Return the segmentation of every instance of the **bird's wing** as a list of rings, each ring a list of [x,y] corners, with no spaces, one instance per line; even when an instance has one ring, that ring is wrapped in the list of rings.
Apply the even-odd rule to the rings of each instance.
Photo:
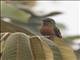
[[[44,17],[55,16],[63,13],[61,12],[59,12],[55,11],[57,12],[52,12],[41,17]]]
[[[56,26],[55,30],[54,30],[57,37],[62,38],[62,36],[60,31]]]

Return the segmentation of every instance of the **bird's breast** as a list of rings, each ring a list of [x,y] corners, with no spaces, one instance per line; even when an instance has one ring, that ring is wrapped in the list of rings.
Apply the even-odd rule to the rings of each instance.
[[[53,28],[48,26],[43,26],[40,31],[44,33],[53,33]]]

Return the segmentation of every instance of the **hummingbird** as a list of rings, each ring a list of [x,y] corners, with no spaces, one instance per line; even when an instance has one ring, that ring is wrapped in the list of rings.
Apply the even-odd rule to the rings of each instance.
[[[60,32],[60,31],[56,25],[56,23],[54,19],[48,18],[46,18],[42,20],[42,24],[40,25],[42,25],[40,29],[40,32],[41,34],[49,39],[52,37],[57,36],[58,38],[62,38],[62,36]]]

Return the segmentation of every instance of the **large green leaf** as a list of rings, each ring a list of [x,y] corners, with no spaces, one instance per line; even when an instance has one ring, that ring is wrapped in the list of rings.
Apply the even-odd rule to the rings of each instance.
[[[33,54],[34,60],[54,60],[54,56],[52,52],[52,51],[48,45],[48,44],[43,41],[42,41],[37,37],[36,36],[31,38],[30,39],[30,43],[31,49]]]
[[[7,32],[13,33],[16,32],[22,32],[27,34],[28,35],[33,35],[30,29],[22,27],[13,23],[9,23],[2,20],[0,21],[0,25],[1,27],[0,32],[4,32],[2,33]]]
[[[1,7],[0,5],[1,10],[0,8],[1,12],[1,16],[3,17],[4,16],[11,18],[13,20],[20,22],[28,22],[26,21],[30,18],[30,14],[24,12],[16,8],[14,5],[10,4],[6,4],[5,2],[1,2]]]
[[[6,41],[5,46],[5,50],[3,52],[2,56],[2,60],[24,60],[29,59],[27,60],[32,60],[32,56],[29,44],[29,41],[28,36],[23,33],[13,33],[13,35],[12,33]]]
[[[61,39],[55,36],[54,38],[53,36],[51,40],[59,47],[61,54],[63,58],[63,60],[77,60],[77,58],[72,48],[63,41],[63,39]]]
[[[61,53],[58,46],[53,42],[50,40],[43,37],[41,37],[42,40],[46,42],[51,49],[54,56],[54,60],[63,60]]]

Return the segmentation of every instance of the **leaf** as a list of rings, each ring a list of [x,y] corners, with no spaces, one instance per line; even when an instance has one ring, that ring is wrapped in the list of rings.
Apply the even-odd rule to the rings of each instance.
[[[80,35],[72,35],[74,36],[70,36],[64,37],[64,40],[71,40],[80,39]]]
[[[5,50],[3,52],[2,56],[2,60],[24,60],[29,59],[27,60],[32,60],[31,50],[30,49],[28,36],[23,33],[14,33],[10,35],[6,41],[5,46]]]
[[[0,41],[1,45],[0,43],[1,47],[0,45],[1,48],[0,49],[1,51],[0,52],[1,54],[4,50],[5,44],[7,37],[11,34],[8,32],[4,33],[0,33],[1,37],[0,35],[1,38],[0,39],[1,43]]]
[[[52,12],[41,17],[45,17],[54,16],[61,14],[62,14],[62,12],[54,11],[56,12]]]
[[[2,20],[0,22],[1,27],[0,32],[8,32],[12,33],[17,32],[23,32],[27,34],[28,35],[34,35],[30,32],[32,31],[27,28],[25,28],[19,25],[13,23],[9,23]]]
[[[61,53],[58,47],[55,43],[50,40],[43,37],[41,37],[41,41],[42,40],[48,44],[48,45],[51,49],[54,56],[54,60],[63,60]]]
[[[0,6],[1,10],[1,16],[3,17],[5,17],[3,16],[8,17],[15,21],[22,22],[28,22],[26,21],[30,18],[30,14],[24,12],[15,7],[15,6],[11,4],[7,4],[4,2],[3,4],[1,1],[1,8]]]
[[[56,37],[52,37],[51,41],[52,40],[58,47],[59,48],[63,58],[63,60],[77,60],[77,58],[72,48],[68,45],[61,39],[55,36]]]
[[[47,42],[46,44],[43,40],[42,42],[38,37],[32,37],[31,39],[30,37],[30,41],[31,49],[33,54],[34,60],[53,60],[54,56],[52,53],[52,51],[48,45],[47,46]]]

